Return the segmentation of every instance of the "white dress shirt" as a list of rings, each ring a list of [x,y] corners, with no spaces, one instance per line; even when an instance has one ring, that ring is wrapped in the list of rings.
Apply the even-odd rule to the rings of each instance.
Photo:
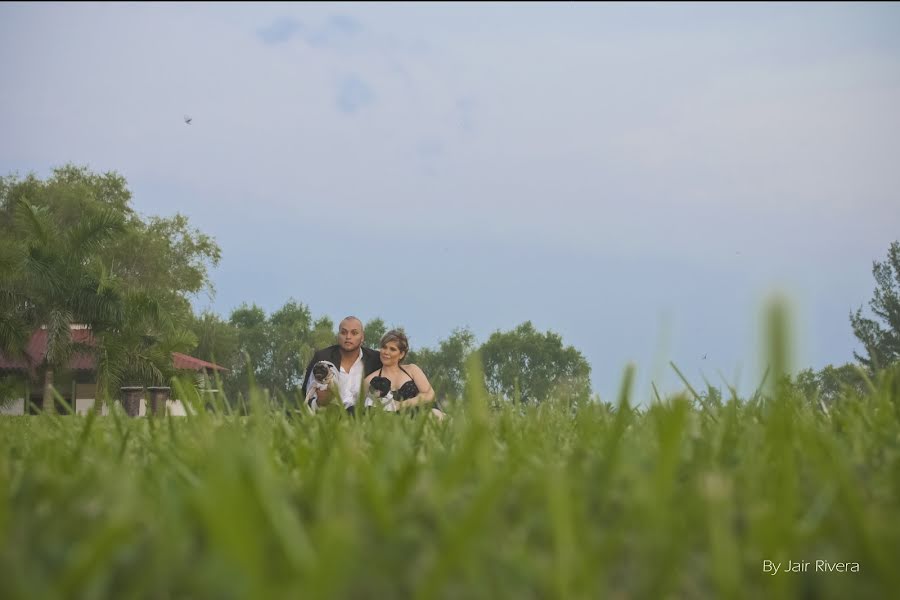
[[[342,365],[336,365],[338,368],[338,372],[335,376],[334,381],[338,389],[341,400],[345,409],[356,404],[362,385],[364,372],[363,355],[361,348],[358,357],[351,367],[349,371],[345,371]],[[307,390],[312,384],[314,379],[311,372],[306,385]],[[317,400],[313,399],[309,406],[315,411],[318,407]],[[367,398],[365,404],[370,407],[373,404],[371,400]]]

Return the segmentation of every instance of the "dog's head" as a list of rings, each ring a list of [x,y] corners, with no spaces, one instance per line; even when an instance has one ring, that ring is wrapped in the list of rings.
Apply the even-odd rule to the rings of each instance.
[[[384,397],[390,392],[391,387],[391,383],[389,379],[381,376],[375,376],[370,382],[370,389],[375,391],[381,399]]]
[[[319,361],[312,368],[313,377],[320,383],[324,382],[328,378],[329,374],[335,371],[334,365],[328,361]]]

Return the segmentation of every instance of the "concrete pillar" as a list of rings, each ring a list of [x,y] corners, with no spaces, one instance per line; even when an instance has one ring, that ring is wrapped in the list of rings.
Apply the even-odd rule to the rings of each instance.
[[[142,386],[134,386],[130,387],[122,387],[121,390],[122,395],[121,400],[125,411],[128,416],[135,417],[139,416],[140,407],[140,403],[143,398],[144,390]]]
[[[147,389],[149,396],[149,406],[148,415],[157,416],[165,416],[166,412],[166,404],[170,397],[171,387],[148,387]]]

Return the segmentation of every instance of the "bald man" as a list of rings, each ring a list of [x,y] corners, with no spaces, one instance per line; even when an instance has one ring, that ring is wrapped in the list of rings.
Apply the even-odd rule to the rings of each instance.
[[[361,320],[354,316],[349,316],[340,321],[337,339],[338,343],[315,352],[305,371],[303,392],[306,396],[307,405],[314,411],[339,401],[348,412],[353,413],[364,378],[382,366],[379,352],[363,346],[364,336],[364,326]],[[322,382],[317,381],[312,372],[314,364],[324,360],[335,366],[330,375]],[[335,399],[335,387],[340,397]],[[334,386],[329,385],[333,380]]]

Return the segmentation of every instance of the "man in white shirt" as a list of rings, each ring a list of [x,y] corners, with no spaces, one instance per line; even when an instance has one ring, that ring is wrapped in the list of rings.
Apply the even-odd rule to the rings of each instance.
[[[381,368],[380,354],[376,351],[363,346],[364,336],[364,326],[360,319],[349,315],[339,323],[338,343],[334,345],[316,352],[306,368],[304,379],[304,390],[308,407],[314,411],[339,401],[348,412],[353,413],[364,379],[372,372]],[[333,365],[332,374],[319,382],[313,373],[313,366],[322,361],[327,361]],[[335,398],[334,390],[335,386],[339,398]],[[328,385],[333,379],[334,387]]]

